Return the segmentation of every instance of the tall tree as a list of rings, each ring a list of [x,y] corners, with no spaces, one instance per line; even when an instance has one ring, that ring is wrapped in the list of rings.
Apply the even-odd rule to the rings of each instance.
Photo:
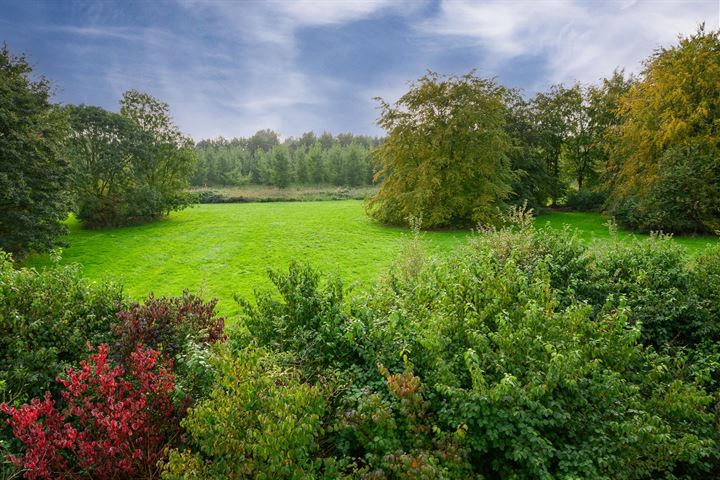
[[[145,162],[135,164],[135,174],[143,178],[137,195],[144,198],[146,204],[137,204],[139,208],[129,216],[152,217],[185,207],[189,202],[189,198],[185,191],[195,167],[196,156],[192,139],[182,134],[171,118],[168,104],[157,99],[148,94],[132,90],[124,93],[120,102],[120,113],[137,124],[150,140],[144,143],[145,150],[136,158]]]
[[[90,225],[101,226],[120,225],[125,221],[131,196],[137,182],[134,170],[137,156],[143,154],[143,141],[147,138],[134,122],[119,114],[107,111],[99,107],[82,105],[66,107],[73,131],[67,142],[67,154],[74,167],[75,200],[78,218]]]
[[[535,209],[545,206],[551,196],[552,180],[547,171],[545,162],[539,142],[538,133],[534,123],[534,113],[529,102],[525,101],[518,91],[513,90],[508,92],[506,100],[507,108],[506,130],[511,138],[511,146],[509,154],[513,174],[512,187],[512,194],[508,200],[517,205],[526,205]]]
[[[309,150],[306,157],[308,168],[310,181],[315,184],[322,184],[326,179],[327,175],[324,167],[322,146],[321,146],[320,142],[316,142]]]
[[[259,151],[268,152],[275,146],[279,145],[279,138],[277,133],[269,129],[264,129],[257,132],[247,140],[249,150],[253,154]]]
[[[577,86],[568,88],[560,84],[552,86],[548,92],[540,92],[530,101],[534,119],[534,128],[536,132],[539,152],[544,161],[547,174],[550,179],[550,196],[552,203],[556,204],[564,192],[565,186],[562,180],[560,164],[563,146],[574,132],[573,123],[573,118],[577,113]]]
[[[636,228],[679,232],[691,230],[720,231],[720,115],[720,31],[706,32],[703,25],[695,34],[680,39],[677,45],[659,50],[646,61],[640,78],[622,99],[620,111],[622,122],[617,130],[619,139],[612,154],[613,168],[616,173],[612,198],[613,210],[620,220]]]
[[[495,221],[498,211],[510,194],[511,171],[508,155],[511,144],[505,128],[506,108],[504,98],[507,92],[491,80],[479,78],[473,72],[462,76],[444,76],[431,72],[412,84],[410,90],[392,105],[380,99],[381,114],[378,124],[389,133],[384,144],[376,150],[376,158],[380,169],[376,177],[383,180],[378,193],[367,202],[368,213],[380,221],[397,224],[406,224],[411,216],[421,218],[424,228]]]
[[[289,152],[286,146],[275,146],[271,152],[272,166],[272,179],[275,186],[282,188],[286,188],[290,183],[291,178]]]
[[[593,141],[593,148],[600,159],[597,166],[600,177],[600,187],[606,189],[614,174],[611,169],[610,154],[618,140],[618,129],[622,119],[619,111],[621,99],[626,95],[635,80],[632,75],[626,76],[623,70],[617,70],[609,77],[603,79],[599,85],[590,86],[586,92],[589,114],[592,119],[596,132]]]
[[[65,229],[61,222],[67,217],[70,201],[71,169],[63,154],[63,143],[69,131],[65,112],[50,102],[51,91],[49,82],[43,78],[32,80],[32,67],[23,56],[13,56],[5,44],[0,50],[0,248],[20,256],[33,249],[40,251],[53,247]]]

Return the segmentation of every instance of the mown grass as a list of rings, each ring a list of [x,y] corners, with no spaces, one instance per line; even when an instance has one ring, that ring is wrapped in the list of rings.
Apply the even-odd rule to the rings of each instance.
[[[96,280],[109,279],[121,281],[132,298],[140,299],[152,291],[159,295],[177,295],[185,288],[219,299],[219,310],[229,316],[237,311],[234,294],[249,298],[254,290],[269,287],[266,271],[268,267],[285,268],[292,259],[306,260],[324,272],[338,275],[357,288],[365,287],[390,265],[402,248],[402,240],[410,235],[407,230],[379,225],[365,217],[361,201],[349,200],[329,202],[224,204],[214,205],[198,205],[154,223],[108,230],[85,230],[74,220],[69,220],[70,234],[65,240],[71,245],[62,253],[62,263],[80,263],[85,276]],[[610,239],[610,235],[602,217],[598,214],[553,212],[539,217],[536,224],[561,228],[565,224],[578,229],[581,236],[590,241]],[[438,253],[450,250],[462,242],[469,232],[461,231],[424,232],[422,240],[429,251]],[[692,252],[698,251],[713,239],[707,237],[676,239]],[[43,266],[50,262],[48,255],[27,260],[29,266]],[[620,232],[618,239],[629,240],[633,235]]]

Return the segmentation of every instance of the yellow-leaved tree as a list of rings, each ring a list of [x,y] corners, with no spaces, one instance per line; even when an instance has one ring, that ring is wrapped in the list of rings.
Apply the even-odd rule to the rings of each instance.
[[[646,61],[640,79],[621,100],[619,112],[623,120],[616,130],[611,157],[611,168],[613,172],[610,211],[622,224],[642,230],[661,230],[669,232],[714,231],[720,229],[720,37],[718,31],[707,32],[702,25],[694,35],[680,38],[678,44],[668,49],[660,49]]]

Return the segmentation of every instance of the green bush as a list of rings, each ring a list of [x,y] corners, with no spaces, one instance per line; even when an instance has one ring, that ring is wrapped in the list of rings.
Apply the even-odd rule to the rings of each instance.
[[[279,367],[269,355],[258,349],[248,348],[231,358],[227,353],[216,361],[218,380],[208,398],[190,410],[182,425],[190,436],[189,449],[171,451],[163,476],[169,479],[200,478],[312,478],[315,457],[320,447],[318,441],[321,431],[321,420],[325,412],[325,400],[319,387],[302,383],[296,371]]]
[[[65,371],[66,367],[75,366],[88,355],[88,346],[110,341],[111,327],[115,320],[115,313],[124,301],[121,287],[114,284],[94,284],[82,279],[77,266],[55,267],[40,271],[32,269],[16,269],[8,256],[0,251],[0,382],[6,386],[1,400],[13,404],[25,402],[34,397],[41,397],[46,390],[57,386],[56,377]]]
[[[352,347],[344,336],[343,328],[346,321],[343,309],[343,291],[342,282],[337,278],[329,280],[324,285],[320,285],[320,275],[306,264],[294,262],[289,265],[288,273],[269,270],[269,276],[279,293],[281,298],[276,298],[268,292],[258,292],[255,304],[238,298],[243,311],[241,318],[242,325],[249,331],[251,340],[258,345],[276,352],[293,352],[296,361],[310,374],[320,372],[332,366],[346,366],[353,362]]]
[[[610,204],[609,213],[614,216],[621,225],[641,232],[660,231],[678,233],[712,232],[720,227],[720,190],[716,180],[718,173],[711,156],[691,145],[668,149],[659,160],[657,178],[646,190],[643,195],[620,197]]]
[[[669,345],[695,345],[704,340],[720,340],[720,325],[718,321],[718,293],[715,280],[718,274],[717,246],[693,261],[670,237],[656,235],[647,240],[638,240],[630,243],[610,242],[602,246],[590,246],[580,241],[573,232],[544,228],[536,229],[529,226],[518,231],[506,229],[476,238],[474,247],[482,251],[487,249],[504,262],[512,262],[529,275],[546,275],[561,304],[568,306],[576,302],[588,303],[592,308],[593,318],[619,306],[621,302],[628,308],[631,323],[641,325],[641,343],[659,348]]]
[[[604,192],[585,188],[578,190],[570,190],[567,194],[565,199],[564,206],[571,209],[579,211],[600,211],[604,205],[607,199],[607,194]]]

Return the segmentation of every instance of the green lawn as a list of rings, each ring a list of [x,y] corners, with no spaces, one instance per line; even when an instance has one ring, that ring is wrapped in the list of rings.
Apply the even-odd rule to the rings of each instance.
[[[347,282],[369,283],[385,268],[401,248],[401,238],[408,235],[406,230],[377,225],[365,216],[361,200],[323,202],[291,202],[201,205],[171,215],[168,219],[145,225],[106,230],[83,230],[75,220],[69,223],[71,232],[66,241],[71,245],[63,253],[63,263],[80,263],[87,277],[94,279],[119,279],[132,298],[139,298],[152,291],[158,294],[177,295],[185,288],[202,292],[205,297],[218,297],[220,310],[229,314],[236,311],[233,293],[249,297],[255,289],[270,286],[266,273],[267,266],[285,268],[291,259],[306,260],[326,273],[338,273]],[[449,250],[466,236],[466,232],[439,232],[426,234],[425,239],[429,249]],[[29,265],[42,265],[48,261],[42,257],[29,260]]]
[[[85,275],[92,279],[113,279],[122,281],[128,294],[134,298],[140,298],[153,291],[157,294],[177,295],[186,287],[205,296],[218,298],[221,312],[232,315],[237,309],[232,295],[237,293],[248,298],[254,289],[269,287],[266,272],[268,266],[285,268],[291,259],[307,260],[325,272],[339,274],[347,282],[355,282],[359,288],[376,278],[390,263],[401,247],[402,238],[408,235],[407,230],[381,226],[369,220],[365,215],[360,201],[349,201],[285,203],[263,203],[200,205],[171,215],[168,219],[150,224],[109,230],[83,230],[75,220],[69,221],[71,232],[66,241],[71,245],[63,253],[63,263],[81,263]],[[597,214],[571,213],[553,213],[541,216],[537,221],[540,225],[547,223],[559,228],[566,223],[579,229],[583,237],[589,240],[610,238],[603,219]],[[447,251],[462,242],[469,232],[428,232],[422,236],[429,250],[438,252]],[[708,242],[710,238],[685,238],[677,240],[696,252]],[[36,257],[26,263],[32,266],[41,266],[48,263],[47,257]]]
[[[553,228],[562,228],[567,225],[576,230],[582,239],[588,241],[607,241],[611,239],[610,231],[607,225],[607,220],[599,214],[593,213],[569,212],[551,212],[539,216],[536,220],[536,225],[541,226],[548,225]],[[705,236],[684,236],[682,237],[674,237],[674,241],[686,248],[689,254],[695,254],[707,247],[709,243],[717,242],[717,237]],[[621,231],[616,234],[618,239],[624,241],[631,241],[635,238],[646,238],[650,235],[637,234]]]

